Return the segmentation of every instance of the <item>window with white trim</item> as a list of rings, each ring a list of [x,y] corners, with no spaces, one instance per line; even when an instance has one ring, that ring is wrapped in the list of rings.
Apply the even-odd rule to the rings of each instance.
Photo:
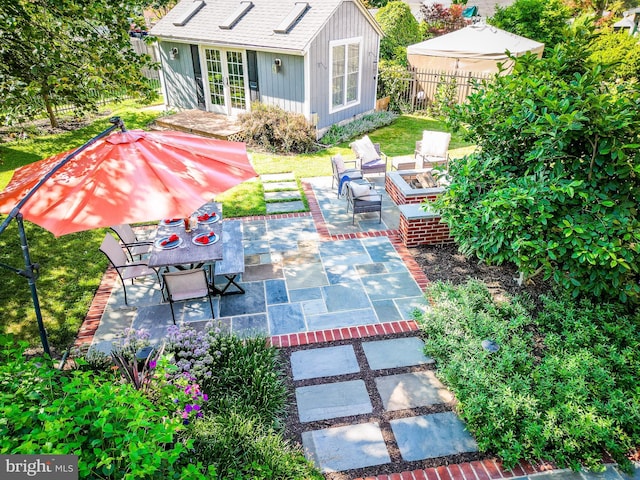
[[[360,39],[352,39],[343,41],[331,43],[331,64],[330,79],[331,83],[330,87],[331,91],[331,110],[338,110],[359,102],[360,86]]]

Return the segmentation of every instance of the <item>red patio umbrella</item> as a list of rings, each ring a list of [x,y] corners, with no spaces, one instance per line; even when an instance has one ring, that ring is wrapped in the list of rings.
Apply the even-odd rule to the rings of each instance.
[[[205,138],[181,132],[132,130],[114,132],[96,141],[76,155],[52,175],[20,208],[24,218],[45,228],[57,236],[100,227],[168,218],[186,216],[217,195],[257,175],[249,160],[244,143]],[[0,212],[7,213],[49,172],[67,156],[75,152],[71,150],[17,169],[8,185],[0,194]]]
[[[31,259],[22,218],[27,219],[47,229],[57,236],[100,227],[187,215],[220,193],[257,175],[250,163],[244,143],[215,140],[173,131],[146,132],[141,130],[127,131],[119,117],[109,120],[113,125],[78,148],[17,169],[7,187],[0,194],[0,212],[9,214],[0,224],[1,235],[13,219],[17,221],[25,268],[21,269],[0,262],[0,266],[26,278],[30,288],[40,335],[45,353],[50,354],[47,336],[42,318],[36,286],[40,266]]]

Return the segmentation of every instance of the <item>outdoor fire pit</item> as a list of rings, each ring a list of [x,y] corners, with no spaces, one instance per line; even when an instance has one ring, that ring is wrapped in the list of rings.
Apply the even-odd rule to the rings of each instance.
[[[435,175],[430,170],[403,170],[387,172],[385,189],[396,204],[400,205],[421,203],[426,199],[433,200],[445,190],[447,184],[445,179],[441,176]]]

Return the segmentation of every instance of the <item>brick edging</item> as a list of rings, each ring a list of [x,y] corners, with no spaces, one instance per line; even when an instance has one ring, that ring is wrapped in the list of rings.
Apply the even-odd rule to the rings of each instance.
[[[536,464],[525,462],[521,462],[510,470],[506,470],[498,459],[488,459],[488,460],[468,462],[460,464],[454,464],[432,467],[422,470],[404,471],[399,473],[385,474],[373,477],[359,478],[354,480],[492,480],[505,479],[524,476],[536,473],[549,472],[558,468],[551,463],[542,461]]]
[[[345,340],[414,331],[420,329],[414,320],[403,320],[390,322],[338,328],[307,332],[303,332],[271,336],[269,340],[271,345],[278,347],[293,347],[340,340]]]

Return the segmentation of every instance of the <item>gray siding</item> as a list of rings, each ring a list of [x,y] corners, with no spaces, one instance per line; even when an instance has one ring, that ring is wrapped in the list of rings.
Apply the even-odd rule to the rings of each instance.
[[[311,113],[318,113],[318,129],[323,129],[340,122],[370,111],[375,108],[377,63],[378,55],[378,34],[358,9],[352,2],[344,2],[317,36],[309,50],[311,93]],[[350,38],[362,36],[361,48],[362,52],[360,103],[349,108],[330,114],[329,55],[330,41]]]
[[[257,52],[257,64],[260,95],[260,101],[265,104],[278,106],[286,111],[298,113],[304,113],[304,57],[266,52]],[[278,72],[274,71],[274,61],[277,57],[281,60],[282,66]]]
[[[165,86],[166,90],[165,95],[166,102],[169,107],[174,107],[188,109],[193,109],[198,108],[197,103],[197,96],[195,84],[193,66],[191,57],[190,46],[185,44],[170,42],[159,42],[159,49],[162,61]],[[177,48],[179,52],[177,58],[171,60],[170,53],[172,48]]]

